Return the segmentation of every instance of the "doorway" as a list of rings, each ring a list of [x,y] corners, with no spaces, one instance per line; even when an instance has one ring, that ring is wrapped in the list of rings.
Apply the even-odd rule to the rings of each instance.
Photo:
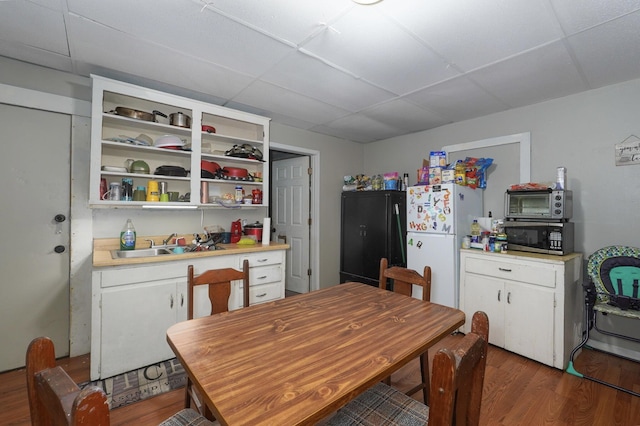
[[[286,238],[290,248],[287,252],[285,283],[287,294],[308,292],[319,289],[318,274],[319,262],[319,222],[318,218],[319,170],[319,152],[271,142],[269,155],[271,172],[269,214],[272,218],[273,240],[278,241],[278,236]]]
[[[57,357],[69,355],[70,304],[69,299],[70,181],[71,115],[0,104],[0,133],[4,141],[0,172],[3,183],[3,241],[12,243],[0,246],[0,269],[3,273],[2,294],[0,301],[0,340],[4,343],[0,358],[0,372],[24,366],[24,354],[29,343],[34,337],[47,336],[54,341]]]

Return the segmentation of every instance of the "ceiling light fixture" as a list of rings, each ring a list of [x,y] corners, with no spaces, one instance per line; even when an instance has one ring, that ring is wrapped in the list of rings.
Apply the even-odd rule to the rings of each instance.
[[[383,0],[351,0],[354,2],[361,5],[372,5],[380,2]]]

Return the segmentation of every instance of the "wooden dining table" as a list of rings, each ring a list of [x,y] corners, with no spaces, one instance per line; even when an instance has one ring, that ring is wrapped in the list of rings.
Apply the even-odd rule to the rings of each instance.
[[[464,323],[466,315],[460,310],[416,299],[360,283],[347,283],[233,311],[177,323],[167,330],[167,340],[195,386],[220,423],[224,425],[301,425],[314,424],[418,356]]]

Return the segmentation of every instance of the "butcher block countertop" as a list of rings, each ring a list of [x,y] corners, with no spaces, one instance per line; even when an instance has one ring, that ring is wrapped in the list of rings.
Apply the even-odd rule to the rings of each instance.
[[[285,250],[290,247],[288,244],[272,242],[268,245],[257,243],[253,245],[223,244],[217,245],[225,249],[217,250],[164,255],[150,257],[130,258],[123,258],[113,259],[110,251],[119,249],[119,238],[108,238],[104,239],[94,239],[93,250],[93,267],[121,266],[132,265],[136,265],[161,262],[167,262],[206,257],[230,255],[278,250]],[[164,237],[137,237],[136,249],[149,248],[149,242],[144,239],[152,239],[159,245]],[[190,233],[188,241],[194,237]]]

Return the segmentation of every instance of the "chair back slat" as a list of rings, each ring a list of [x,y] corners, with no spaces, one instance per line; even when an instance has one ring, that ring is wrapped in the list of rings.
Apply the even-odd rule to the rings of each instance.
[[[430,301],[431,285],[431,269],[428,265],[424,267],[423,276],[414,270],[397,266],[389,267],[387,258],[382,258],[380,262],[379,287],[386,290],[388,278],[393,280],[393,291],[400,294],[411,296],[413,285],[417,285],[422,287],[422,300],[426,301]]]
[[[197,276],[194,275],[194,270],[193,265],[188,265],[188,319],[193,319],[194,302],[193,304],[194,287],[204,285],[208,286],[208,296],[211,306],[211,315],[228,311],[228,305],[231,292],[231,281],[238,280],[243,280],[243,306],[247,307],[249,304],[249,267],[248,260],[243,261],[243,270],[241,271],[231,268],[225,268],[213,270],[208,270]]]

